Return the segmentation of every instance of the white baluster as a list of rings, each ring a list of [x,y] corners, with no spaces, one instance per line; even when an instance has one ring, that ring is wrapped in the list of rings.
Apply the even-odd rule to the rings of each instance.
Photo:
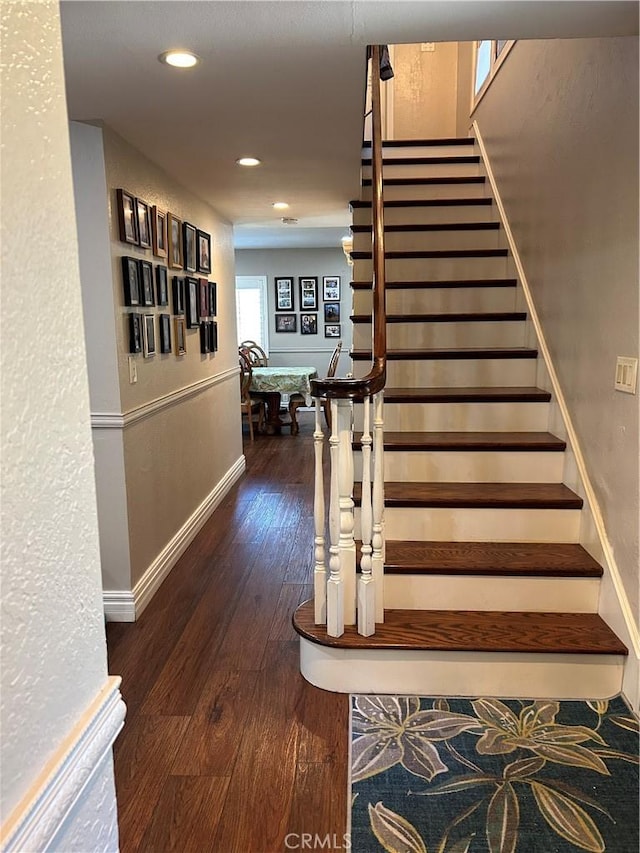
[[[366,397],[363,402],[364,427],[361,441],[362,471],[361,528],[362,547],[361,556],[361,572],[358,582],[357,604],[358,620],[358,633],[364,636],[371,636],[375,631],[375,586],[372,574],[372,505],[371,482],[371,451],[372,439],[370,431],[370,398]]]
[[[340,637],[344,632],[344,587],[341,572],[340,549],[340,504],[339,481],[339,445],[340,441],[338,431],[338,404],[336,400],[330,400],[332,429],[329,441],[330,447],[330,462],[331,466],[330,489],[329,524],[330,542],[330,553],[329,564],[330,574],[327,584],[327,633],[331,636]]]
[[[356,552],[354,536],[354,509],[353,492],[354,474],[352,425],[353,403],[347,399],[340,399],[338,403],[339,463],[340,546],[340,571],[344,587],[344,620],[346,625],[356,625]]]
[[[327,590],[327,572],[325,560],[325,539],[324,535],[325,513],[323,466],[324,434],[321,421],[322,407],[320,400],[316,398],[315,405],[315,429],[314,433],[315,467],[314,513],[315,530],[314,551],[314,614],[315,624],[327,624],[327,608],[326,604]]]
[[[375,621],[379,623],[384,621],[384,557],[385,553],[384,530],[384,492],[383,425],[383,391],[373,397],[374,407],[373,473],[373,502],[372,547],[372,570],[375,592]]]

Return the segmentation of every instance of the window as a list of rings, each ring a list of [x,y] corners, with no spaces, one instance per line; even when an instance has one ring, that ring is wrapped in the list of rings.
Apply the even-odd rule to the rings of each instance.
[[[487,40],[478,42],[476,53],[475,76],[475,84],[474,89],[476,96],[489,76],[491,70],[491,66],[493,43]]]
[[[259,344],[268,354],[268,321],[267,298],[267,276],[236,276],[236,308],[238,343],[247,340],[252,340]]]
[[[475,43],[474,82],[472,112],[488,89],[500,66],[515,43],[513,40],[483,40]]]

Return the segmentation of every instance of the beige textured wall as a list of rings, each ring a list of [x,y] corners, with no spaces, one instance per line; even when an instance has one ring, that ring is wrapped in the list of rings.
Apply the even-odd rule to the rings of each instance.
[[[580,40],[518,41],[474,115],[487,146],[560,381],[584,455],[626,591],[637,620],[639,600],[638,505],[638,397],[613,391],[616,355],[638,356],[638,41],[637,37]]]
[[[459,42],[458,47],[456,104],[456,135],[461,137],[468,136],[472,120],[470,116],[472,104],[473,66],[474,53],[473,42]]]
[[[114,300],[118,317],[116,322],[119,378],[123,414],[201,381],[206,381],[237,368],[234,271],[232,227],[208,205],[188,192],[111,130],[105,127],[104,140],[106,172],[109,197]],[[242,455],[238,378],[234,373],[195,395],[173,403],[124,429],[124,450],[131,560],[131,584],[135,584],[174,535]],[[217,281],[219,351],[214,355],[200,355],[199,329],[187,330],[187,356],[157,355],[149,360],[136,355],[138,383],[129,385],[127,309],[124,305],[120,260],[121,255],[140,256],[159,264],[151,253],[119,242],[115,191],[119,186],[212,234],[212,280]],[[171,306],[145,309],[156,314],[173,312]]]
[[[457,124],[456,105],[458,47],[456,43],[436,43],[434,52],[422,52],[420,44],[394,44],[394,138],[399,139],[442,137],[455,137]]]

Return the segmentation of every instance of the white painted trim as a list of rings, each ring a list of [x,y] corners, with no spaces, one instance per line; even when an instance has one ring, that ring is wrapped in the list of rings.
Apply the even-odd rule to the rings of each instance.
[[[103,604],[106,617],[115,621],[135,621],[142,613],[161,584],[202,527],[232,487],[243,474],[246,468],[246,460],[243,454],[236,461],[153,561],[131,591],[123,590],[108,590],[103,592]]]
[[[91,413],[91,426],[95,429],[122,429],[130,426],[170,406],[175,405],[212,387],[236,376],[239,372],[239,366],[234,366],[214,376],[209,377],[157,398],[124,413],[106,412]]]
[[[123,724],[126,708],[119,690],[121,677],[109,677],[104,687],[83,714],[50,761],[44,767],[39,777],[13,811],[2,828],[2,853],[32,853],[47,849],[110,749]]]
[[[631,698],[636,711],[640,702],[640,632],[635,620],[606,531],[604,520],[587,469],[585,461],[577,436],[550,354],[532,296],[526,275],[489,160],[486,148],[477,121],[473,120],[472,126],[474,135],[478,143],[485,168],[527,305],[530,318],[538,340],[538,347],[546,368],[553,393],[567,432],[567,439],[571,448],[584,493],[601,546],[605,568],[605,582],[608,577],[611,581],[619,609],[615,623],[611,627],[617,632],[624,635],[620,638],[628,645],[630,654],[625,669],[624,693]]]

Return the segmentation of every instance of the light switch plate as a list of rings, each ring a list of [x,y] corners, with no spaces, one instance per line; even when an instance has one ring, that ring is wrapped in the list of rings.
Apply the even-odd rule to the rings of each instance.
[[[434,41],[429,43],[421,43],[421,52],[434,52],[435,50],[435,45]]]
[[[631,394],[636,394],[638,363],[638,358],[624,357],[618,356],[616,363],[616,370],[614,388],[616,390]]]

